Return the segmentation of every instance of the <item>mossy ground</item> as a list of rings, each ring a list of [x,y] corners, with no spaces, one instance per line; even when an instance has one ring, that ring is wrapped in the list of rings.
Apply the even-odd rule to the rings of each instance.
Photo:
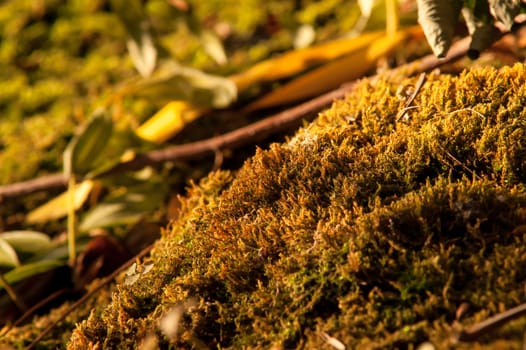
[[[213,172],[182,199],[181,215],[164,234],[152,253],[153,269],[133,284],[119,283],[109,306],[78,325],[69,344],[69,349],[102,348],[135,348],[148,336],[157,336],[160,348],[190,348],[204,344],[211,348],[280,348],[331,349],[323,334],[332,336],[350,348],[413,348],[428,339],[439,348],[473,348],[473,344],[452,344],[456,309],[464,302],[470,306],[461,323],[467,326],[525,301],[526,263],[526,108],[526,69],[522,64],[497,70],[492,68],[473,69],[457,77],[431,74],[404,117],[396,119],[405,102],[399,91],[409,89],[416,80],[393,77],[365,80],[345,99],[338,102],[285,143],[261,150],[236,173]],[[526,320],[519,319],[480,339],[477,347],[522,348]],[[159,329],[159,319],[175,306],[192,299],[196,305],[186,309],[178,326],[179,338],[169,341]]]
[[[190,347],[202,344],[219,348],[330,348],[322,334],[328,334],[352,348],[409,348],[428,339],[443,348],[449,347],[457,307],[466,301],[470,307],[461,324],[469,325],[525,301],[526,224],[525,69],[519,65],[512,68],[474,70],[459,77],[431,75],[404,117],[396,119],[405,102],[403,92],[410,90],[414,80],[395,77],[363,82],[350,97],[337,103],[288,142],[259,151],[238,173],[216,172],[191,189],[184,199],[180,217],[164,234],[151,256],[155,267],[131,286],[120,282],[111,302],[107,291],[70,316],[40,345],[42,349],[59,347],[70,339],[68,332],[98,304],[89,319],[80,323],[68,347],[75,349],[95,345],[107,348],[134,348],[149,336],[157,336],[161,347]],[[8,1],[0,6],[1,113],[0,136],[0,183],[8,183],[59,170],[61,154],[74,129],[117,85],[137,74],[125,50],[126,32],[105,1]],[[215,67],[191,33],[173,29],[174,17],[166,16],[168,1],[150,0],[148,10],[162,46],[162,54],[211,72],[226,74],[289,47],[294,29],[291,12],[300,23],[335,25],[317,29],[321,40],[350,29],[355,19],[344,0],[303,1],[304,10],[298,11],[299,1],[255,0],[224,7],[224,0],[195,2],[199,21],[211,12],[232,25],[235,35],[225,44],[232,58],[228,67]],[[520,319],[483,338],[477,346],[511,348],[522,348],[525,320]],[[187,310],[180,325],[178,340],[170,342],[158,329],[158,320],[170,309],[191,299],[198,305]],[[18,348],[29,343],[64,307],[10,332],[8,341]],[[125,101],[123,108],[138,124],[160,106],[140,100]],[[42,193],[15,211],[16,203],[4,203],[2,214],[23,213],[46,198]],[[273,15],[286,30],[272,33]]]

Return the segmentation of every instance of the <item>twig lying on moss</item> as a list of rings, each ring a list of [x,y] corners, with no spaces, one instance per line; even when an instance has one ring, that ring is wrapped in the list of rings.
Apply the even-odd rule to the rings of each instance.
[[[165,148],[138,155],[133,159],[127,162],[119,164],[102,175],[113,174],[124,171],[136,170],[149,165],[157,165],[168,161],[198,159],[208,155],[212,155],[221,149],[234,148],[255,142],[275,133],[281,132],[299,124],[304,119],[314,118],[315,114],[332,103],[336,99],[342,98],[352,89],[353,83],[343,85],[339,88],[260,121],[225,134],[205,140]],[[61,174],[53,174],[30,180],[8,185],[0,186],[0,203],[9,198],[17,198],[39,191],[66,188],[66,178]],[[459,59],[466,55],[469,45],[469,38],[464,38],[454,44],[445,58],[439,60],[432,54],[425,57],[420,60],[397,68],[402,74],[413,75],[430,71],[436,68]]]
[[[418,80],[416,84],[413,92],[409,97],[404,105],[403,109],[399,111],[398,115],[396,116],[395,120],[398,121],[404,117],[407,111],[411,108],[410,106],[416,97],[418,93],[421,89],[425,81],[426,76],[425,73],[421,73]]]
[[[9,326],[9,329],[17,327],[24,323],[28,318],[36,314],[37,311],[41,308],[64,294],[70,290],[66,289],[61,289],[54,292],[38,302],[25,311],[23,315],[18,318],[13,324]],[[5,335],[0,332],[0,336]]]
[[[299,126],[303,119],[312,120],[315,116],[315,114],[332,103],[336,99],[341,98],[350,91],[355,84],[351,83],[292,108],[286,110],[268,118],[219,136],[204,140],[186,144],[174,146],[152,151],[148,153],[138,155],[132,160],[117,165],[105,173],[100,175],[103,176],[126,171],[138,170],[146,166],[161,164],[167,161],[198,159],[208,155],[213,155],[219,150],[230,148],[233,149],[250,143],[254,143],[260,141],[273,134],[278,133]]]
[[[483,335],[500,327],[506,323],[512,320],[521,316],[526,315],[526,303],[520,305],[506,311],[493,316],[460,332],[456,338],[457,341],[466,342],[476,341],[478,339]]]

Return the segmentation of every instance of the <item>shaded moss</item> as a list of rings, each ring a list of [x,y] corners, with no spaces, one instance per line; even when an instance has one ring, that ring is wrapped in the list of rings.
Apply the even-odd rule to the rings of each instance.
[[[525,112],[521,107],[526,77],[523,65],[499,69],[478,68],[455,77],[431,74],[413,104],[417,107],[398,120],[397,115],[405,101],[397,93],[398,88],[411,85],[415,80],[393,77],[362,82],[346,99],[340,101],[284,144],[274,144],[267,150],[259,150],[236,174],[216,172],[188,190],[180,216],[163,235],[152,254],[153,270],[133,285],[120,284],[113,300],[100,315],[93,314],[76,329],[68,348],[79,349],[91,346],[134,348],[148,334],[157,334],[162,346],[190,348],[199,341],[212,348],[329,348],[322,335],[323,331],[352,348],[408,348],[429,339],[441,348],[449,348],[456,308],[464,301],[471,307],[463,323],[467,325],[525,301],[523,286],[526,279],[526,234],[518,228],[526,223],[525,158]],[[197,305],[186,310],[180,323],[178,340],[170,342],[158,328],[159,318],[172,308],[192,298]],[[522,343],[524,319],[480,340],[487,346],[518,347]]]
[[[97,293],[97,294],[75,308],[75,312],[68,314],[65,318],[61,318],[66,310],[71,307],[71,302],[66,302],[45,315],[37,316],[31,322],[24,325],[12,328],[6,333],[4,332],[0,338],[0,346],[5,347],[7,343],[16,349],[23,349],[27,347],[52,323],[60,319],[60,321],[34,348],[38,350],[45,349],[49,349],[64,348],[71,336],[72,331],[77,324],[88,317],[92,313],[101,312],[97,310],[98,306],[106,304],[111,300],[111,294],[114,288],[110,287]]]

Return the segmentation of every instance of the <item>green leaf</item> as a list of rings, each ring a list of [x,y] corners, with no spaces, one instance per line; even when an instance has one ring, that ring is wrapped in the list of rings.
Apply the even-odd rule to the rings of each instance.
[[[66,261],[69,256],[69,253],[67,243],[64,243],[59,245],[55,246],[50,250],[44,252],[38,253],[30,258],[27,262],[31,263],[52,260]],[[81,236],[77,237],[76,246],[76,253],[79,254],[85,250],[88,243],[90,239],[86,234]]]
[[[21,230],[19,231],[11,231],[5,232],[0,234],[0,238],[10,244],[15,250],[15,251],[29,253],[38,253],[46,251],[52,248],[53,245],[48,235],[40,232],[32,231],[25,231]]]
[[[200,34],[200,41],[203,47],[206,52],[217,64],[222,65],[227,64],[227,58],[222,44],[218,37],[210,31],[204,30]]]
[[[79,227],[79,230],[85,232],[95,228],[110,227],[121,225],[133,224],[146,215],[148,215],[158,209],[161,204],[165,193],[160,183],[150,179],[145,183],[127,188],[124,193],[121,192],[108,196],[105,201],[97,205],[86,214]]]
[[[143,80],[127,87],[124,93],[147,98],[154,100],[160,103],[166,103],[176,100],[180,100],[187,101],[201,107],[208,107],[221,108],[229,106],[237,97],[237,88],[233,81],[229,79],[208,74],[192,68],[184,67],[173,62],[168,65],[157,75]]]
[[[18,256],[15,250],[8,242],[1,238],[0,239],[0,266],[5,266],[12,267],[19,266],[20,264],[18,257]]]
[[[104,109],[98,109],[92,116],[79,133],[71,140],[66,149],[63,156],[64,162],[64,172],[67,177],[74,175],[86,175],[93,167],[97,160],[103,156],[103,152],[112,134],[113,128],[113,122],[111,118]]]
[[[44,261],[22,265],[17,267],[2,275],[9,284],[13,284],[20,281],[35,275],[52,270],[65,265],[65,261],[53,260],[48,260]],[[0,286],[0,292],[4,288]]]
[[[436,56],[440,58],[445,56],[451,44],[455,28],[458,20],[462,5],[462,1],[456,0],[417,0],[418,10],[418,18],[428,42]]]
[[[120,225],[132,224],[138,221],[145,213],[145,212],[134,210],[125,203],[121,202],[122,203],[103,203],[98,205],[86,215],[79,228],[80,231],[88,231],[95,228],[110,227]]]
[[[104,157],[98,159],[97,163],[93,165],[93,169],[86,175],[87,178],[94,179],[101,174],[103,174],[114,167],[122,161],[122,157],[128,152],[131,154],[144,153],[156,148],[158,145],[149,142],[138,136],[136,131],[130,128],[119,129],[115,129],[112,134],[104,151]]]
[[[147,77],[151,75],[155,67],[157,59],[157,50],[155,46],[150,32],[148,26],[144,25],[140,36],[138,39],[131,37],[127,40],[127,47],[131,58],[137,70],[143,77]]]
[[[127,47],[131,58],[136,68],[143,77],[150,76],[155,67],[157,58],[157,51],[152,36],[149,23],[142,5],[139,0],[111,0],[111,4],[112,8],[124,25],[129,35],[127,42]]]

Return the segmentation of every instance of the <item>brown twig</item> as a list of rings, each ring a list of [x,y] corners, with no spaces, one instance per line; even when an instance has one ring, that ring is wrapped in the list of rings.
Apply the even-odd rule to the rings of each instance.
[[[354,84],[350,83],[344,85],[339,88],[260,121],[225,134],[205,140],[181,145],[173,146],[138,155],[133,159],[125,163],[121,163],[103,174],[108,175],[124,171],[137,170],[149,165],[157,165],[168,161],[198,159],[208,155],[212,155],[223,149],[233,149],[251,143],[259,141],[270,135],[284,131],[300,125],[301,121],[305,119],[309,120],[313,118],[315,114],[331,104],[334,100],[342,98],[351,91]],[[20,197],[39,191],[65,188],[67,182],[63,174],[54,174],[27,181],[8,185],[0,186],[0,203],[6,199]],[[450,63],[466,55],[469,45],[469,37],[455,43],[451,48],[445,58],[438,59],[433,55],[429,55],[417,61],[402,66],[396,69],[400,73],[408,75],[414,75],[430,71],[445,64]]]
[[[40,191],[47,190],[62,189],[66,187],[67,181],[66,177],[61,173],[47,175],[26,181],[0,186],[0,203],[2,203],[5,199],[25,196]]]
[[[398,121],[404,117],[407,112],[407,111],[412,108],[410,106],[423,86],[426,77],[425,73],[421,73],[418,79],[413,92],[409,97],[405,103],[403,108],[399,112],[395,119],[397,121]]]
[[[273,116],[225,134],[205,140],[181,145],[174,146],[152,151],[148,153],[140,155],[127,162],[121,163],[101,175],[102,176],[118,173],[125,171],[137,170],[147,166],[160,164],[168,161],[198,159],[210,155],[214,155],[217,151],[230,148],[234,149],[249,143],[255,143],[262,140],[271,135],[277,133],[299,126],[302,120],[312,120],[315,116],[315,114],[332,103],[336,99],[341,98],[353,88],[354,84],[348,84],[338,89],[325,94],[292,108],[284,111]]]
[[[213,155],[220,150],[229,148],[234,149],[249,143],[254,143],[274,134],[299,126],[304,119],[310,120],[314,118],[316,113],[332,103],[336,99],[341,98],[352,89],[353,84],[348,84],[342,87],[260,121],[219,136],[204,140],[165,148],[138,155],[131,160],[118,165],[98,176],[104,176],[125,171],[137,170],[150,165],[157,165],[168,161],[198,159],[208,155]],[[19,197],[39,191],[66,187],[67,181],[63,174],[54,174],[27,181],[4,186],[0,186],[0,202],[6,199]]]
[[[132,258],[118,268],[109,275],[102,279],[97,286],[88,292],[64,311],[57,319],[52,322],[33,340],[31,344],[26,347],[25,350],[30,350],[34,348],[47,334],[53,330],[53,328],[69,314],[77,308],[83,303],[97,292],[103,287],[108,284],[112,281],[121,273],[130,266],[138,259],[143,257],[150,252],[154,245],[152,244],[145,248]]]
[[[11,325],[12,329],[20,325],[30,317],[36,313],[36,311],[69,291],[70,289],[65,288],[56,291],[41,300],[30,308]]]
[[[470,342],[478,340],[482,336],[502,326],[506,323],[521,316],[526,315],[526,303],[520,305],[506,311],[493,316],[460,332],[456,338],[456,340],[464,342]]]
[[[440,59],[432,54],[424,57],[414,62],[409,63],[400,67],[395,69],[409,75],[414,75],[426,72],[429,72],[436,68],[455,61],[466,56],[471,41],[471,37],[466,37],[455,42],[450,48],[446,57]]]

